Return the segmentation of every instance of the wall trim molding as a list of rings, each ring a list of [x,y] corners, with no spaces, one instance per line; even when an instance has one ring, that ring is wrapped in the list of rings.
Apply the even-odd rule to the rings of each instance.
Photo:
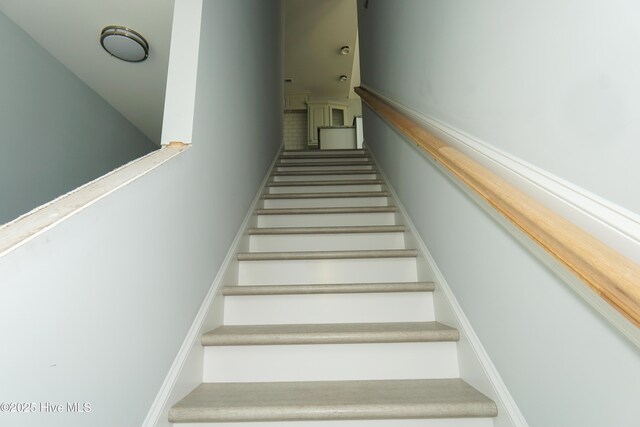
[[[453,318],[455,325],[449,324],[450,326],[458,328],[461,336],[460,343],[468,342],[468,351],[472,354],[464,354],[465,348],[459,344],[458,349],[459,364],[461,365],[471,358],[475,359],[475,363],[469,363],[469,366],[460,366],[461,371],[472,372],[469,378],[461,374],[461,378],[496,401],[499,409],[499,418],[504,413],[505,418],[498,420],[495,426],[528,427],[528,424],[493,363],[462,309],[442,272],[441,272],[405,208],[396,193],[384,171],[380,166],[372,151],[368,150],[378,167],[378,172],[383,178],[399,214],[402,218],[403,222],[413,236],[419,252],[419,257],[423,259],[431,273],[436,286],[434,297],[434,304],[436,304],[436,320],[441,321],[442,314],[438,308],[448,311],[446,318]],[[483,377],[486,381],[477,381]],[[441,294],[437,295],[439,290]]]
[[[413,118],[438,137],[531,196],[635,262],[640,265],[640,215],[630,211],[525,161],[440,121],[435,118],[421,113],[386,96],[375,89],[362,85],[367,90],[379,96],[404,114]]]
[[[209,329],[210,319],[216,316],[214,312],[216,299],[228,275],[228,271],[236,259],[236,254],[243,240],[247,235],[247,231],[254,217],[254,212],[269,180],[273,169],[283,148],[282,144],[278,149],[252,201],[233,241],[213,281],[171,366],[151,406],[141,427],[171,426],[168,420],[168,411],[173,404],[172,397],[178,384],[190,387],[185,393],[189,391],[202,381],[203,358],[204,350],[200,343],[200,336]],[[183,373],[192,369],[200,373],[200,380],[197,384],[190,386],[183,378]],[[200,357],[196,357],[197,351],[201,352]]]
[[[5,224],[0,224],[0,258],[51,229],[67,219],[77,214],[97,202],[131,183],[179,155],[189,148],[187,144],[166,146],[131,161],[38,207]]]

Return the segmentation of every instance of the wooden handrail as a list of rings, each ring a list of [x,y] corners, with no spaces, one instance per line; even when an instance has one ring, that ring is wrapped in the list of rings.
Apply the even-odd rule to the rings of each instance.
[[[355,90],[368,106],[413,143],[424,150],[435,160],[539,245],[636,326],[640,328],[640,267],[624,256],[564,218],[552,211],[459,151],[436,137],[415,120],[405,115],[381,98],[367,89],[360,87]]]

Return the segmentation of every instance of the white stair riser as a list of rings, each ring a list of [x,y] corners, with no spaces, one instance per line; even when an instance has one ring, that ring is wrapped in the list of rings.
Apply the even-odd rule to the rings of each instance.
[[[349,180],[372,179],[377,179],[377,173],[349,174],[345,174],[335,173],[337,174],[321,175],[316,175],[312,174],[306,175],[295,175],[273,176],[273,180],[278,182],[287,181],[308,181],[331,180]]]
[[[250,235],[250,251],[254,252],[301,251],[359,250],[394,249],[404,249],[404,232],[386,232],[383,233],[314,234],[284,235]]]
[[[258,215],[258,227],[296,227],[329,226],[388,225],[395,225],[395,213],[391,212],[385,212],[381,213],[335,214],[310,214],[278,215]]]
[[[455,342],[435,342],[431,343],[392,343],[346,344],[235,346],[205,346],[203,382],[257,382],[290,381],[361,380],[454,378],[459,376]]]
[[[360,184],[356,185],[337,185],[307,186],[276,186],[269,187],[269,194],[294,193],[324,193],[328,192],[369,191],[381,191],[382,187],[380,184]]]
[[[347,154],[351,155],[356,154],[364,155],[366,153],[363,149],[358,150],[352,149],[335,149],[333,150],[286,150],[281,152],[281,157],[285,157],[291,155],[297,156],[300,155],[310,156],[323,155],[340,155]]]
[[[276,170],[281,171],[304,171],[327,170],[334,170],[338,171],[349,170],[368,170],[373,169],[373,166],[365,164],[361,165],[343,165],[329,166],[325,164],[318,164],[318,166],[300,166],[278,165]]]
[[[303,159],[293,158],[288,158],[286,156],[280,158],[280,163],[294,164],[299,163],[341,163],[364,162],[371,162],[371,158],[363,156],[359,157],[340,157],[318,158],[307,158]]]
[[[429,427],[493,427],[493,418],[458,418],[456,419],[410,419],[376,420],[318,421],[298,421],[276,422],[254,422],[232,423],[201,423],[195,424],[198,427],[326,427]],[[172,424],[176,427],[194,427],[194,424],[189,423]]]
[[[339,283],[368,283],[417,281],[416,257],[407,258],[338,259],[312,260],[280,260],[258,261],[240,261],[238,284],[264,284]]]
[[[264,199],[263,204],[264,208],[296,208],[319,207],[352,207],[375,206],[388,206],[388,197],[359,197],[349,198],[345,197],[343,198],[316,198],[294,199]]]
[[[435,320],[432,293],[402,293],[337,294],[295,295],[244,296],[225,297],[224,325],[300,324],[368,323],[377,322],[415,322]]]

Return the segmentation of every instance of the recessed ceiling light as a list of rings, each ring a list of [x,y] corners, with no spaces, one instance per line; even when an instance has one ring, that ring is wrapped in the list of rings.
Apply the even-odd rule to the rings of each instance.
[[[350,47],[347,45],[340,47],[340,53],[343,55],[348,55],[350,52]]]
[[[130,62],[140,62],[147,59],[149,51],[149,45],[145,38],[134,30],[121,26],[114,25],[103,28],[101,33],[100,42],[103,48],[111,55],[119,59]]]
[[[340,79],[338,80],[342,82],[347,81],[348,77],[346,75],[342,75],[338,78]]]

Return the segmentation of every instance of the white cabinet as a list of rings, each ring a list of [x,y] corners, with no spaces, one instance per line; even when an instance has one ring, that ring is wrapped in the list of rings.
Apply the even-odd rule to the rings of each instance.
[[[349,104],[335,101],[308,101],[307,104],[309,130],[308,139],[309,148],[314,149],[318,149],[319,133],[318,127],[337,126],[345,126],[345,113]]]
[[[319,134],[319,128],[321,127],[328,126],[329,119],[328,111],[328,107],[323,105],[318,105],[308,104],[308,120],[309,128],[308,143],[311,148],[318,148]]]

